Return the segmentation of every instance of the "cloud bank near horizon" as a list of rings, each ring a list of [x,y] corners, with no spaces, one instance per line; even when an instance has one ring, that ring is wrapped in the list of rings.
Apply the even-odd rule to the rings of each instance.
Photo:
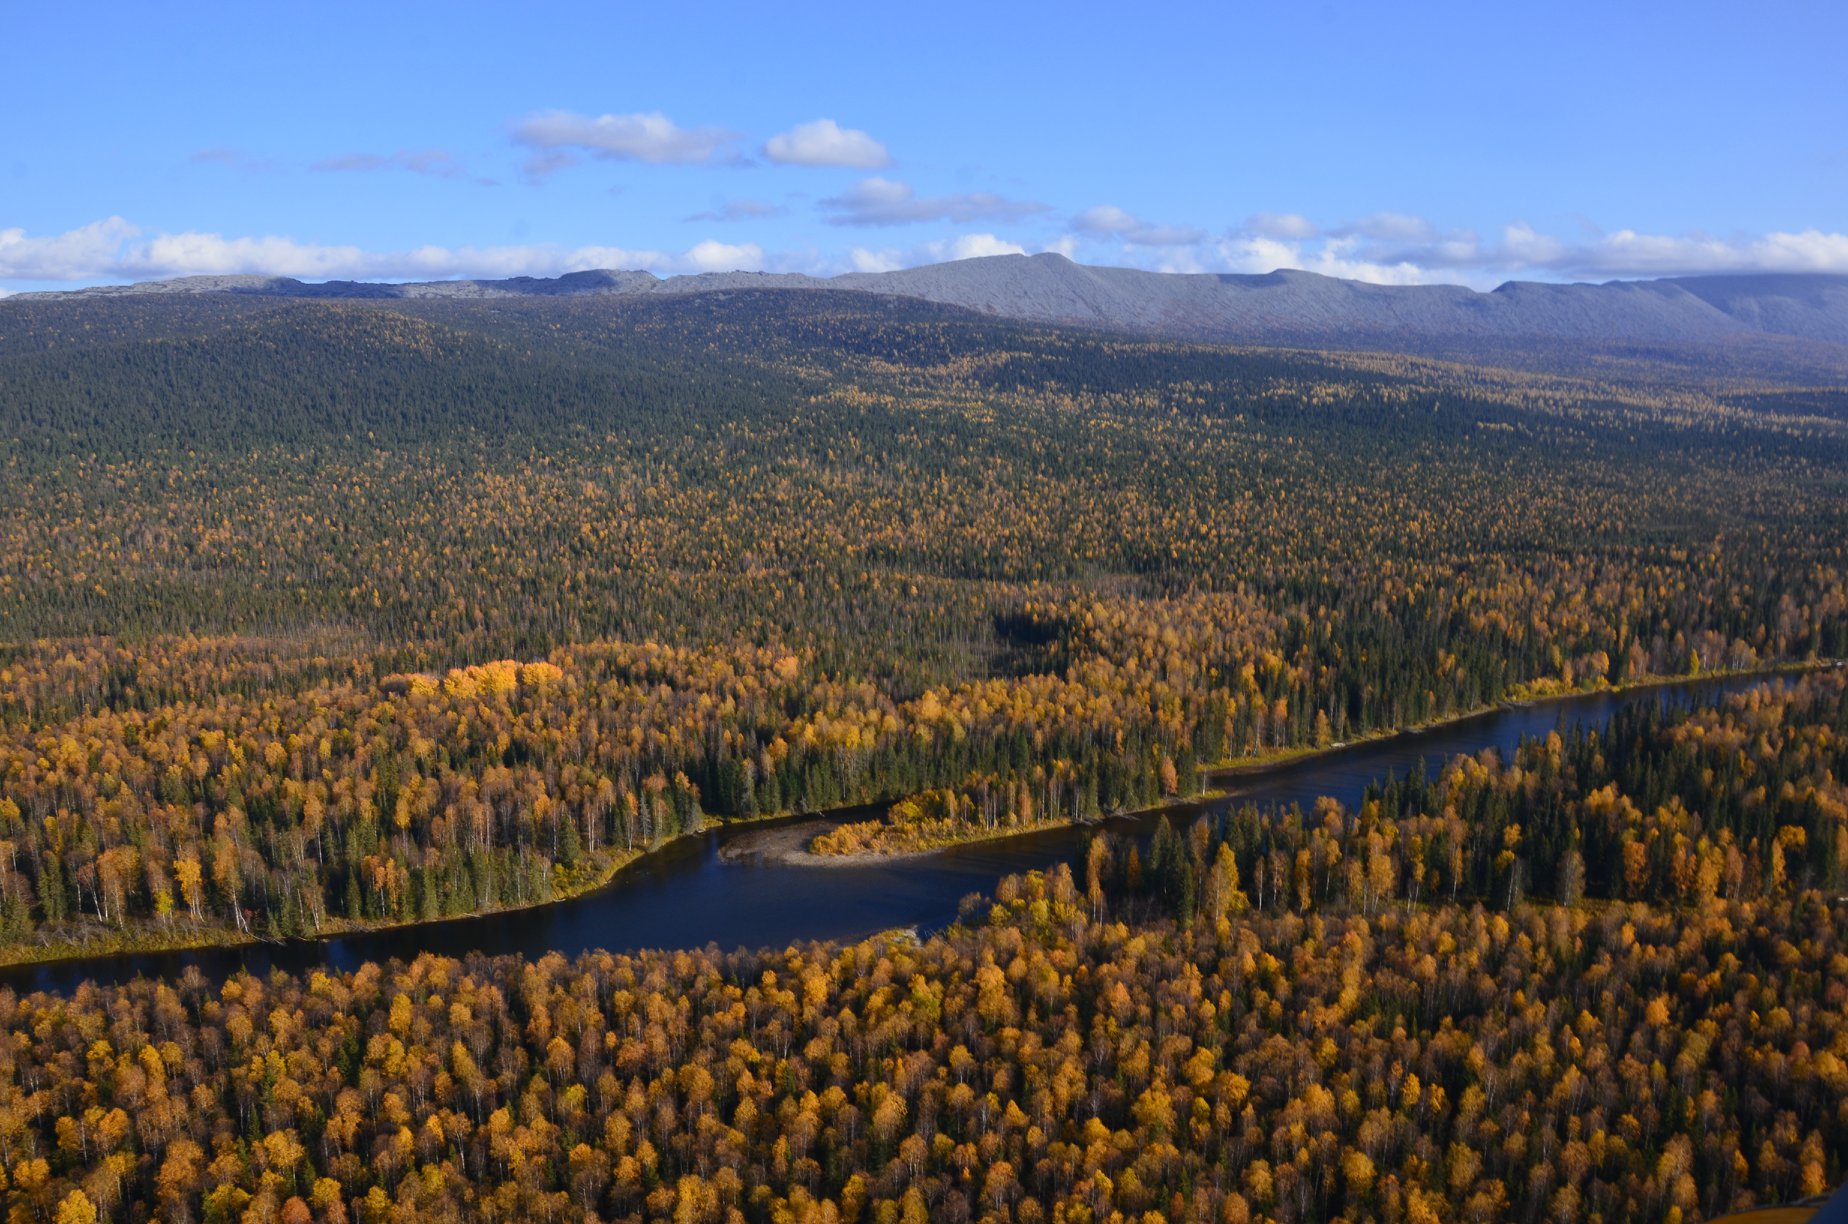
[[[112,217],[60,235],[33,238],[19,228],[0,230],[0,280],[43,282],[118,282],[200,275],[264,274],[305,279],[402,280],[551,275],[588,268],[642,269],[667,274],[760,269],[766,264],[764,250],[752,243],[728,243],[707,239],[678,252],[604,245],[567,246],[550,244],[447,247],[433,244],[400,251],[370,251],[354,245],[327,245],[278,236],[230,237],[206,232],[148,233],[120,217]]]
[[[1848,234],[1813,229],[1734,237],[1647,234],[1628,229],[1567,240],[1516,221],[1488,240],[1469,232],[1441,232],[1420,218],[1383,214],[1326,228],[1288,212],[1261,214],[1216,235],[1197,227],[1148,223],[1117,206],[1101,205],[1079,212],[1063,230],[1047,231],[1040,206],[989,198],[923,197],[882,180],[878,188],[822,202],[843,217],[836,224],[883,226],[919,221],[1011,220],[1021,233],[957,233],[905,245],[851,247],[845,254],[770,250],[758,242],[705,239],[679,250],[599,244],[429,245],[390,251],[298,240],[290,236],[149,231],[116,215],[59,234],[33,235],[20,227],[0,229],[0,283],[55,286],[135,281],[194,275],[269,274],[303,279],[412,280],[551,275],[594,267],[641,269],[664,275],[732,270],[809,272],[879,271],[989,255],[1054,251],[1086,263],[1133,265],[1155,271],[1264,273],[1285,267],[1380,284],[1461,283],[1484,289],[1510,279],[1599,280],[1748,272],[1848,272]],[[698,218],[737,223],[772,214],[767,205],[750,203]]]

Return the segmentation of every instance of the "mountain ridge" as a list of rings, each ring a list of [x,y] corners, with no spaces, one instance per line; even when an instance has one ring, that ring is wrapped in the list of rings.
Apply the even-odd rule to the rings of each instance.
[[[587,269],[551,278],[526,277],[398,283],[347,281],[312,282],[260,275],[209,276],[13,296],[8,303],[29,304],[32,300],[216,293],[277,298],[402,300],[646,296],[753,290],[834,290],[914,298],[1023,322],[1100,327],[1196,341],[1269,344],[1307,344],[1440,351],[1502,345],[1719,346],[1792,341],[1826,346],[1829,365],[1848,361],[1848,276],[1818,273],[1720,275],[1563,284],[1512,280],[1486,292],[1453,285],[1387,286],[1286,269],[1261,274],[1171,273],[1078,264],[1058,254],[989,256],[886,272],[855,272],[824,278],[795,273],[713,272],[660,278],[644,270]]]

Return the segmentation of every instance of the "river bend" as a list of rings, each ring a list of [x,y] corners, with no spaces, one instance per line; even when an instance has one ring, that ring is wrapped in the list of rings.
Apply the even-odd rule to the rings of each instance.
[[[459,957],[473,951],[538,957],[554,951],[571,957],[583,951],[778,946],[810,940],[853,940],[892,927],[935,929],[953,920],[965,895],[987,891],[1006,874],[1047,867],[1081,857],[1090,829],[1059,827],[894,862],[823,868],[720,855],[727,840],[764,828],[759,824],[721,827],[671,843],[623,870],[609,885],[579,897],[530,909],[317,939],[174,952],[109,955],[0,969],[0,987],[70,991],[86,980],[109,984],[144,976],[172,980],[192,965],[214,979],[245,969],[256,974],[327,967],[348,971],[370,960],[409,959],[425,951]],[[1426,763],[1434,770],[1456,755],[1494,748],[1506,756],[1521,741],[1574,725],[1603,726],[1623,707],[1648,702],[1677,704],[1789,679],[1737,676],[1506,706],[1427,730],[1366,742],[1241,776],[1232,782],[1227,795],[1195,809],[1235,804],[1310,805],[1323,794],[1354,806],[1370,781]],[[1110,826],[1130,832],[1151,827],[1148,818],[1120,818]]]

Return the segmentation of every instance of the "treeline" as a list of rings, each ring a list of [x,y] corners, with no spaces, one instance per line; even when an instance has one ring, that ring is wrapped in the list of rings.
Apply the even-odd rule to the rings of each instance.
[[[1150,839],[1102,837],[1093,840],[1087,863],[1087,896],[1132,898],[1136,914],[1153,912],[1190,921],[1244,911],[1374,915],[1388,908],[1466,903],[1508,912],[1531,896],[1562,904],[1635,902],[1666,909],[1707,909],[1721,902],[1775,898],[1810,889],[1832,898],[1848,892],[1848,674],[1835,670],[1794,681],[1768,683],[1696,710],[1643,702],[1620,711],[1609,726],[1529,741],[1505,764],[1491,752],[1374,785],[1356,811],[1326,798],[1313,810],[1266,811],[1249,804],[1204,817],[1180,832],[1164,817]]]

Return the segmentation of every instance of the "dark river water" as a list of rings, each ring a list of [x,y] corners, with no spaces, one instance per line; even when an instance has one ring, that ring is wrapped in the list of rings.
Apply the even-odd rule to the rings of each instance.
[[[69,991],[85,980],[104,982],[175,977],[191,964],[210,977],[223,977],[243,968],[260,975],[274,968],[296,971],[325,966],[351,970],[366,961],[413,957],[422,952],[459,956],[475,951],[536,957],[555,950],[569,957],[587,949],[758,947],[821,939],[853,940],[893,927],[938,928],[954,920],[964,896],[989,890],[1006,874],[1078,860],[1091,833],[1087,828],[1062,827],[893,863],[822,868],[720,856],[725,842],[763,828],[762,824],[717,829],[672,843],[627,868],[609,885],[588,895],[539,908],[330,938],[182,952],[110,956],[0,969],[0,987]],[[1506,755],[1522,740],[1577,725],[1604,725],[1618,709],[1638,703],[1673,703],[1788,680],[1736,676],[1640,690],[1620,695],[1594,694],[1499,709],[1427,731],[1369,742],[1235,779],[1212,805],[1311,803],[1324,794],[1354,805],[1370,781],[1428,763],[1433,770],[1454,756],[1493,747]],[[1152,828],[1149,821],[1127,818],[1110,823],[1121,831]]]

